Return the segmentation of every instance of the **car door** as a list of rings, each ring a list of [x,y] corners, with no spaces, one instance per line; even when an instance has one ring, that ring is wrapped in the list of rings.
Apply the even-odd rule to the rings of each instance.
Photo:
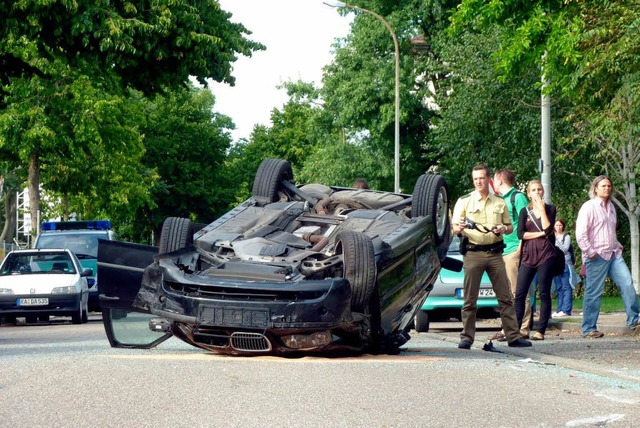
[[[103,322],[108,339],[112,347],[130,348],[150,348],[156,346],[172,336],[169,326],[166,321],[140,308],[135,308],[133,304],[141,285],[144,269],[154,261],[153,257],[159,252],[157,247],[118,241],[99,240],[98,253],[98,268],[100,280],[100,303],[102,310]]]

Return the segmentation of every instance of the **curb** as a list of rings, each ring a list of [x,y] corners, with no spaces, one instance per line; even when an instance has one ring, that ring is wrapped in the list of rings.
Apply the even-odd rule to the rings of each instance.
[[[640,331],[634,331],[627,327],[626,322],[626,313],[622,312],[616,312],[612,313],[601,313],[598,318],[597,327],[598,331],[607,334],[634,336],[639,335]],[[549,327],[555,327],[561,330],[574,330],[581,333],[582,325],[582,316],[577,316],[574,315],[564,318],[549,319]],[[536,328],[538,321],[534,319],[534,328]]]

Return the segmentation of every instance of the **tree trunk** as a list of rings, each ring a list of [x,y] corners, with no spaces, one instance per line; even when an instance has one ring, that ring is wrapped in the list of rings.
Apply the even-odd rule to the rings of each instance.
[[[5,217],[5,221],[2,232],[0,236],[0,241],[7,241],[12,242],[15,236],[16,228],[16,191],[13,189],[9,189],[5,192],[4,203]]]
[[[38,229],[38,213],[40,209],[40,195],[39,191],[40,181],[40,171],[38,155],[35,153],[31,153],[29,160],[28,182],[29,194],[29,202],[31,221],[31,225],[32,235],[34,235]]]
[[[640,260],[639,249],[640,241],[639,232],[638,217],[635,213],[631,212],[628,216],[630,224],[631,257],[631,271],[634,287],[637,293],[640,293]]]

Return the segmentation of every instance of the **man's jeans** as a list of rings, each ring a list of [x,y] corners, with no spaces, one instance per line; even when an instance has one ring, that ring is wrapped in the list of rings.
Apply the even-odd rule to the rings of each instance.
[[[586,283],[584,295],[583,312],[582,334],[586,335],[591,332],[597,330],[597,320],[599,315],[601,304],[601,300],[604,289],[606,276],[610,277],[614,282],[620,291],[627,316],[627,326],[632,328],[639,320],[639,313],[640,309],[636,292],[633,286],[631,274],[623,258],[624,257],[617,258],[613,254],[609,261],[608,261],[599,256],[585,261],[586,265]]]

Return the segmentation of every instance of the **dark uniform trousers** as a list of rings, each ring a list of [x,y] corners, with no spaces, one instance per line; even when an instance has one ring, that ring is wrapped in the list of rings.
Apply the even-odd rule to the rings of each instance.
[[[503,327],[508,342],[512,342],[520,338],[513,300],[502,254],[483,251],[469,251],[463,256],[464,279],[464,303],[461,313],[463,328],[460,338],[464,340],[474,341],[476,327],[477,303],[482,275],[486,271],[490,279],[500,307],[500,314]]]

